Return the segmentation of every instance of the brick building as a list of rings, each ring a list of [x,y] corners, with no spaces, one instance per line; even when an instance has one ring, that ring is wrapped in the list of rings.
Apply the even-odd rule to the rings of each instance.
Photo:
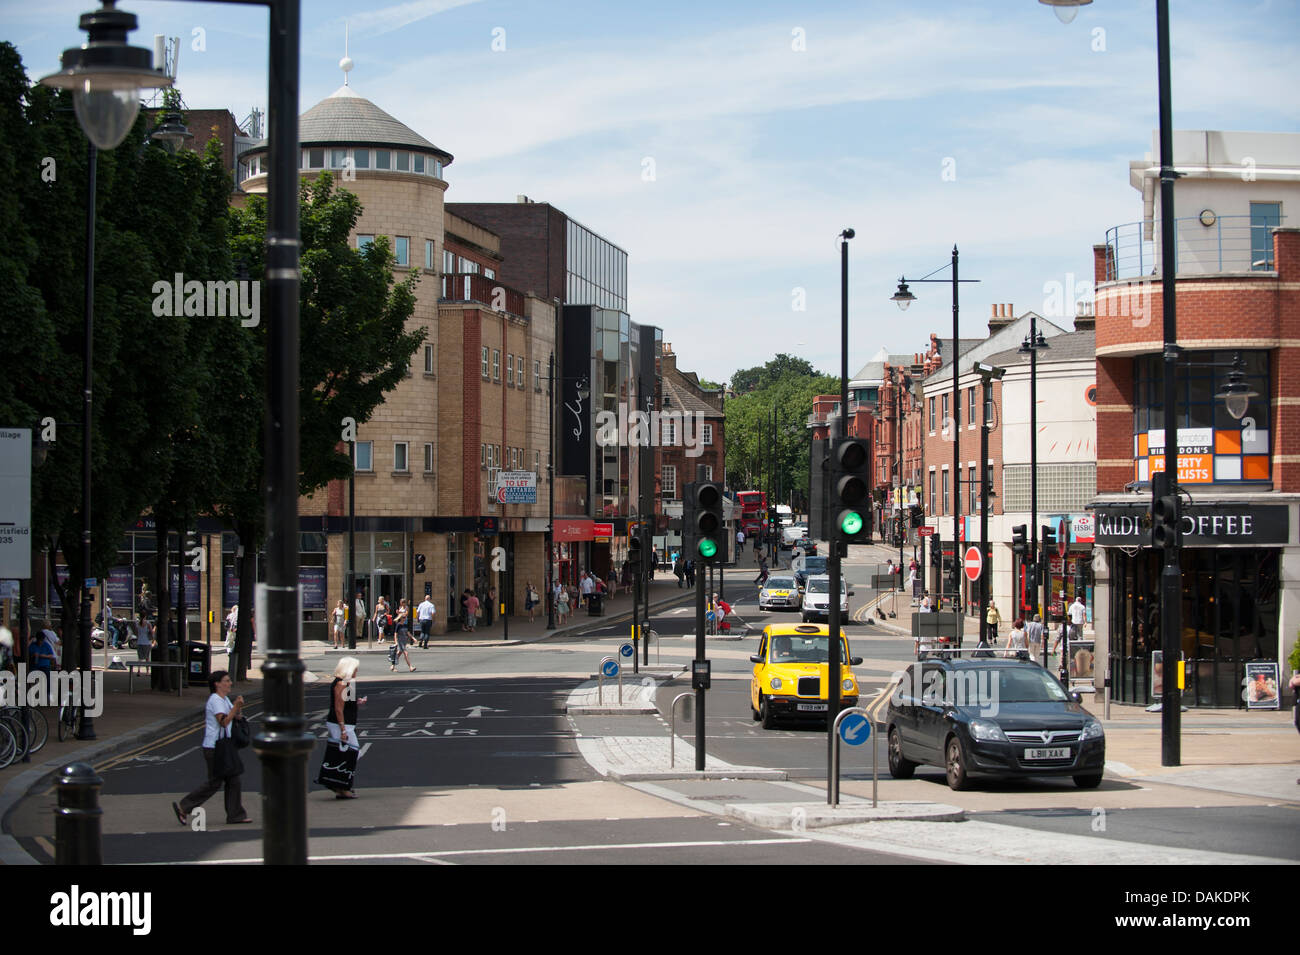
[[[1185,704],[1240,707],[1245,667],[1250,662],[1277,662],[1285,689],[1288,656],[1300,623],[1300,540],[1296,530],[1300,483],[1300,245],[1300,229],[1285,227],[1287,209],[1300,208],[1300,135],[1191,131],[1174,133],[1174,163],[1180,174],[1175,190],[1177,241],[1177,342],[1182,351],[1177,414],[1180,494],[1182,503],[1182,649],[1187,666]],[[1164,553],[1149,547],[1150,477],[1163,467],[1164,436],[1160,206],[1155,160],[1132,162],[1131,181],[1144,197],[1143,220],[1108,230],[1105,244],[1095,246],[1098,450],[1095,571],[1098,654],[1106,653],[1116,699],[1144,704],[1152,698],[1153,651],[1161,646],[1158,580]],[[1240,417],[1233,415],[1222,396],[1235,362],[1253,394]]]

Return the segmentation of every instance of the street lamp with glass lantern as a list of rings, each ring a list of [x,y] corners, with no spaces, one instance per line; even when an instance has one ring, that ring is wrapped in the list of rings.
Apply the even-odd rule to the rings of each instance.
[[[115,9],[115,0],[104,0],[102,9],[81,15],[80,26],[88,35],[85,45],[63,51],[61,71],[42,78],[41,85],[72,91],[76,117],[88,139],[86,232],[84,275],[82,490],[81,595],[78,666],[85,672],[91,671],[91,595],[88,581],[91,567],[91,440],[93,396],[93,325],[97,155],[99,149],[115,149],[126,138],[139,112],[139,90],[171,86],[171,79],[152,65],[152,50],[126,45],[127,34],[138,26],[135,15]],[[92,718],[83,712],[78,738],[97,739]]]
[[[1029,553],[1032,559],[1036,574],[1040,572],[1041,556],[1038,552],[1037,491],[1037,446],[1038,442],[1036,386],[1037,382],[1037,353],[1050,347],[1036,324],[1036,314],[1030,311],[1030,331],[1017,351],[1021,354],[1028,354],[1030,358],[1030,482],[1031,512],[1030,529],[1031,541]],[[1033,595],[1032,606],[1024,609],[1025,614],[1039,613],[1038,589],[1036,585],[1030,588]]]

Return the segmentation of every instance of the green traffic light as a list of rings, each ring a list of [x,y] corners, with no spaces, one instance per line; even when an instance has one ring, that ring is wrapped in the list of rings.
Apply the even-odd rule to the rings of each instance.
[[[705,558],[711,558],[715,556],[717,552],[717,545],[715,541],[706,538],[699,542],[698,549],[701,556]]]
[[[848,535],[855,535],[861,532],[863,525],[863,519],[859,513],[851,511],[843,515],[841,519],[841,530]]]

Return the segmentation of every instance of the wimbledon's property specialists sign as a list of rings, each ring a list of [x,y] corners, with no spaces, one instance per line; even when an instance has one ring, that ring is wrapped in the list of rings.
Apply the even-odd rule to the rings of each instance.
[[[31,429],[0,429],[0,579],[27,579],[31,577]]]

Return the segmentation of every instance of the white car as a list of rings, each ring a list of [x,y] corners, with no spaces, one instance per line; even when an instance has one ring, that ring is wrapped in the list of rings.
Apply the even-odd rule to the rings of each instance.
[[[769,577],[764,586],[759,593],[759,611],[784,610],[800,609],[801,599],[798,587],[793,576],[787,575],[774,575]]]
[[[799,540],[807,535],[807,525],[788,525],[782,528],[780,545],[782,549],[789,550],[793,549]]]
[[[830,580],[829,575],[809,576],[804,592],[802,604],[802,618],[805,623],[813,619],[829,620]],[[841,591],[840,612],[842,621],[848,621],[848,597],[854,593],[846,590],[845,581],[841,578]]]

